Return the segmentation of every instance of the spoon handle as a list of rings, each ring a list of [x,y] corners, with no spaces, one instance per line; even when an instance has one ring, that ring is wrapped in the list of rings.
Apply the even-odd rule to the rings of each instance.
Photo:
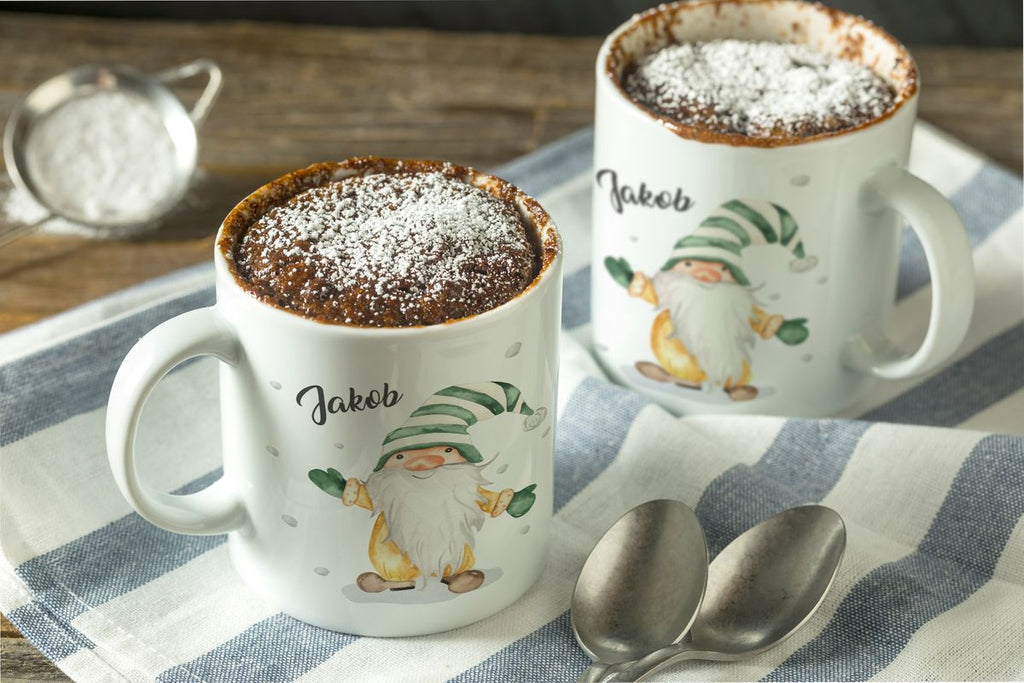
[[[686,643],[671,645],[655,651],[640,659],[606,667],[605,674],[600,681],[639,681],[673,663],[680,661],[695,659],[706,659],[709,653],[691,649]]]
[[[29,223],[10,226],[0,231],[0,247],[19,238],[27,235],[36,230],[44,223],[55,216],[49,213],[43,217]]]
[[[577,678],[577,683],[597,683],[602,680],[609,670],[610,665],[595,661]]]

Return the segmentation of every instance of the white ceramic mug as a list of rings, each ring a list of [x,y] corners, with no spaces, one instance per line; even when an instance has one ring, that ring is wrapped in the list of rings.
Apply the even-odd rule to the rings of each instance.
[[[552,510],[553,450],[559,333],[561,246],[555,226],[536,202],[497,178],[461,168],[465,181],[512,197],[545,251],[541,270],[529,287],[510,302],[472,317],[426,327],[364,328],[318,322],[259,301],[241,287],[225,254],[237,233],[268,208],[307,188],[354,174],[349,162],[316,165],[268,184],[242,201],[222,223],[215,252],[216,305],[182,314],[146,334],[129,353],[115,379],[108,408],[107,441],[110,464],[121,491],[140,515],[160,527],[183,534],[228,533],[233,565],[247,583],[288,614],[315,625],[360,635],[395,636],[438,632],[479,620],[511,604],[529,588],[542,570]],[[220,363],[223,478],[199,493],[174,497],[138,477],[133,449],[137,421],[147,396],[163,375],[180,362],[198,355],[214,355]],[[393,170],[397,161],[378,160],[378,170]]]
[[[900,379],[924,373],[951,356],[966,334],[973,306],[973,269],[968,241],[956,212],[936,190],[906,171],[917,101],[918,73],[912,57],[895,39],[866,20],[813,4],[790,0],[755,0],[751,2],[699,2],[664,5],[632,18],[607,37],[596,62],[596,122],[594,158],[592,311],[594,344],[600,361],[615,379],[647,394],[673,411],[815,415],[834,414],[855,401],[877,379]],[[727,38],[794,42],[862,62],[886,80],[898,95],[898,105],[881,117],[846,131],[810,137],[761,141],[736,135],[713,134],[661,118],[630,99],[620,85],[624,69],[666,44]],[[886,336],[895,300],[901,218],[906,218],[924,246],[933,284],[931,317],[919,349],[910,353],[895,348]],[[651,283],[657,274],[670,270],[688,270],[710,294],[681,291],[662,302]],[[730,254],[712,246],[732,240]]]

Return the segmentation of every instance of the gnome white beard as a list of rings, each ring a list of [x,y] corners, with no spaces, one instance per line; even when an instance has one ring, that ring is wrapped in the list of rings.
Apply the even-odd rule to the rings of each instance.
[[[471,463],[445,465],[432,470],[416,472],[400,469],[385,469],[368,476],[366,487],[377,512],[383,512],[389,531],[388,539],[393,541],[419,569],[425,580],[430,573],[441,577],[447,565],[455,572],[462,563],[465,545],[474,548],[474,529],[479,531],[486,517],[477,503],[480,498],[477,487],[488,483],[480,474],[478,467]]]
[[[711,385],[724,386],[728,381],[738,382],[742,374],[744,361],[748,361],[754,341],[750,320],[755,302],[752,293],[740,285],[731,282],[703,283],[686,273],[671,271],[662,271],[653,276],[652,282],[659,301],[659,306],[668,310],[674,329],[673,333],[696,359]]]

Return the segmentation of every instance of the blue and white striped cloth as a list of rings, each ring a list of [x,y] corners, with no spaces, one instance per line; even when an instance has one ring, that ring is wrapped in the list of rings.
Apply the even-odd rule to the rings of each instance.
[[[954,361],[922,380],[885,384],[846,415],[829,420],[723,417],[674,418],[644,398],[604,380],[588,355],[590,132],[584,131],[497,171],[541,199],[558,221],[568,247],[553,536],[546,572],[525,598],[495,617],[453,632],[407,639],[362,638],[320,630],[279,614],[240,584],[229,565],[224,537],[186,537],[163,532],[128,511],[106,467],[103,436],[105,403],[114,372],[134,340],[169,316],[213,302],[210,267],[193,268],[0,338],[0,464],[1,609],[27,638],[75,680],[241,681],[540,681],[573,679],[589,663],[571,636],[567,609],[576,574],[598,536],[624,511],[648,499],[671,496],[696,508],[714,554],[744,529],[786,507],[819,500],[841,512],[848,526],[848,548],[834,588],[810,623],[778,648],[741,663],[682,662],[660,676],[664,680],[800,680],[1019,679],[1024,677],[1024,258],[1021,180],[922,124],[917,129],[911,168],[950,197],[968,226],[975,259],[978,299],[970,334]],[[182,493],[201,488],[218,476],[218,417],[215,361],[201,360],[174,371],[152,395],[139,435],[143,474]],[[921,247],[908,239],[904,249],[894,334],[912,347],[928,313],[930,292]]]

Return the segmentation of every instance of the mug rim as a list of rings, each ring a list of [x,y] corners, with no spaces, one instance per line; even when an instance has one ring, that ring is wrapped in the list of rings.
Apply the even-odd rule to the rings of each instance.
[[[551,217],[536,200],[508,181],[473,168],[444,161],[362,156],[331,162],[322,162],[290,172],[263,185],[241,200],[229,213],[219,227],[214,246],[214,258],[217,283],[226,282],[239,300],[280,317],[280,321],[314,328],[330,334],[385,336],[393,337],[443,334],[454,330],[464,331],[514,313],[540,290],[546,290],[553,280],[560,276],[563,253],[562,239]],[[262,300],[244,287],[230,254],[237,238],[250,224],[267,211],[308,189],[349,177],[375,172],[393,173],[404,172],[440,172],[489,192],[500,199],[511,202],[537,236],[541,264],[537,273],[524,289],[502,304],[478,313],[433,324],[381,327],[317,320],[297,311]]]
[[[818,3],[801,0],[673,0],[634,15],[613,30],[604,40],[599,50],[595,66],[598,88],[611,88],[620,101],[681,138],[708,144],[724,144],[735,147],[754,148],[766,148],[789,147],[835,139],[865,130],[890,119],[915,100],[919,92],[920,72],[910,51],[889,32],[866,18]],[[907,70],[902,84],[892,85],[897,94],[894,104],[882,114],[858,125],[808,136],[791,135],[757,138],[736,133],[717,132],[697,125],[687,124],[657,113],[630,97],[615,74],[616,69],[624,69],[626,65],[621,63],[624,57],[635,58],[635,54],[627,55],[621,44],[624,38],[646,23],[653,23],[662,18],[714,5],[717,13],[723,5],[767,5],[803,8],[830,15],[834,25],[842,22],[872,33],[895,49],[898,56],[897,61],[905,61]]]

